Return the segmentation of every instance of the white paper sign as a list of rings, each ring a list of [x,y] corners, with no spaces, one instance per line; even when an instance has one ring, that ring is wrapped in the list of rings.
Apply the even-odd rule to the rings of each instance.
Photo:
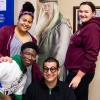
[[[0,0],[0,11],[6,11],[6,0]]]

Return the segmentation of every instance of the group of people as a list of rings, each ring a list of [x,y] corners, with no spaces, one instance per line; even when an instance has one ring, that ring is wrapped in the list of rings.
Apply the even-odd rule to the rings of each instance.
[[[71,27],[69,23],[63,17],[59,10],[58,4],[58,0],[38,0],[42,5],[37,19],[36,26],[34,30],[34,37],[28,32],[32,25],[34,18],[34,12],[35,10],[33,5],[29,2],[25,2],[20,12],[18,20],[17,25],[11,26],[5,26],[0,29],[0,100],[48,100],[46,99],[53,100],[88,100],[88,91],[89,85],[93,78],[95,74],[95,69],[96,65],[95,62],[96,62],[100,47],[100,17],[95,17],[96,13],[95,5],[89,1],[83,2],[80,4],[78,13],[81,24],[78,30],[73,34],[71,34]]]

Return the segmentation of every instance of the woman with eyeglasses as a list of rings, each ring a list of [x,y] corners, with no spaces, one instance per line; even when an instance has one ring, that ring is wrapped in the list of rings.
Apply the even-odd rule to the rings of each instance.
[[[67,84],[63,83],[65,82],[59,81],[59,80],[58,76],[59,78],[60,69],[58,60],[54,59],[56,58],[50,57],[46,59],[43,63],[43,76],[44,78],[39,81],[36,82],[31,84],[28,88],[25,94],[25,99],[23,100],[42,100],[40,99],[45,100],[76,100],[75,97],[75,96],[71,88],[68,87]]]

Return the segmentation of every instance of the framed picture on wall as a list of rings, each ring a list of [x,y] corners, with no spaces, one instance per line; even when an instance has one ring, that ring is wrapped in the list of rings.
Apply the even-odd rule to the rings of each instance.
[[[80,27],[81,23],[81,22],[78,15],[79,7],[80,6],[74,6],[73,9],[73,33]],[[100,6],[96,6],[96,17],[100,17]]]

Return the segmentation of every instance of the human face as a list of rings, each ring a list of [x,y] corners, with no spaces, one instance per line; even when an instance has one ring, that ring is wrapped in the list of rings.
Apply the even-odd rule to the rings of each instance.
[[[53,83],[57,81],[59,74],[59,68],[57,68],[57,66],[56,62],[45,62],[44,64],[43,73],[46,83]]]
[[[22,60],[25,66],[28,67],[29,65],[33,65],[31,64],[36,60],[36,56],[37,54],[35,50],[31,48],[28,48],[24,49],[21,53]]]
[[[87,22],[92,18],[95,16],[95,12],[92,12],[92,10],[90,6],[88,5],[81,5],[79,9],[79,17],[82,23]]]
[[[30,31],[31,25],[32,27],[33,20],[32,16],[31,16],[27,14],[23,15],[22,15],[18,21],[17,25],[20,31],[27,32],[29,29]]]
[[[43,9],[45,12],[46,13],[52,13],[53,11],[53,2],[45,2],[47,3],[43,3]]]

